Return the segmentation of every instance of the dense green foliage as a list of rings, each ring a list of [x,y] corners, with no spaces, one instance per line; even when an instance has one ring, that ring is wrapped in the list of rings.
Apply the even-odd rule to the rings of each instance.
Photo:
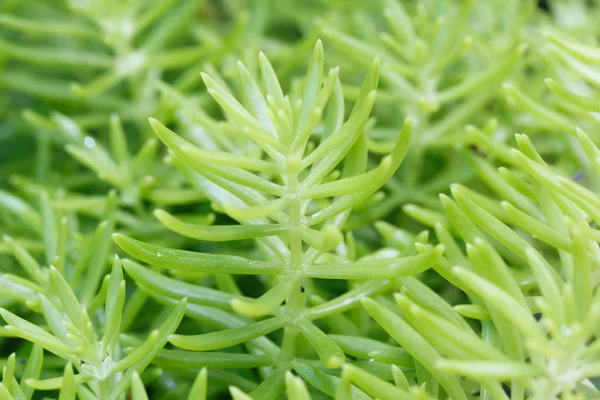
[[[600,118],[598,23],[600,5],[596,1],[464,0],[181,0],[6,0],[0,3],[0,235],[0,399],[250,399],[579,400],[600,398],[594,379],[600,376]]]

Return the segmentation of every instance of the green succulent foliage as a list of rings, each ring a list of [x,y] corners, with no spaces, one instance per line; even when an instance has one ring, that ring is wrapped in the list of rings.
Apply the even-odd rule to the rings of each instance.
[[[38,390],[52,390],[61,389],[60,399],[75,398],[76,392],[79,397],[92,399],[117,398],[128,389],[134,374],[138,374],[144,371],[154,357],[166,343],[167,339],[175,330],[184,314],[185,300],[180,303],[158,329],[152,330],[144,342],[128,355],[122,355],[122,350],[118,344],[121,315],[125,299],[125,282],[122,278],[119,261],[116,259],[104,293],[100,292],[99,296],[105,297],[104,317],[109,321],[104,326],[104,332],[96,332],[85,307],[81,305],[65,280],[57,269],[51,266],[47,274],[48,288],[41,293],[37,293],[41,309],[47,324],[48,330],[31,323],[4,309],[0,313],[8,325],[4,328],[8,334],[25,339],[68,362],[63,375],[57,378],[39,379],[28,378],[25,382],[28,387]],[[9,391],[16,399],[19,395],[19,387],[13,385]],[[104,299],[93,299],[101,304]],[[91,303],[89,309],[99,305]]]
[[[119,196],[119,206],[133,208],[138,214],[143,214],[144,201],[165,206],[196,203],[205,199],[204,195],[197,190],[183,187],[184,180],[171,168],[165,168],[159,163],[158,144],[155,138],[146,139],[142,142],[136,154],[131,154],[126,133],[117,115],[111,116],[108,132],[108,148],[102,145],[100,141],[77,125],[67,117],[56,114],[47,118],[29,112],[26,116],[32,125],[44,130],[45,134],[58,133],[54,139],[58,143],[64,146],[65,151],[76,160],[94,173],[98,179],[107,185],[118,190]],[[61,193],[62,209],[79,209],[84,212],[90,210],[91,202],[100,200],[101,195],[77,205],[77,194],[72,197]],[[28,186],[30,194],[39,194],[35,188]],[[97,180],[92,180],[90,184],[95,184]],[[80,190],[89,188],[83,186]]]
[[[137,310],[125,307],[126,287],[119,259],[115,257],[110,275],[103,276],[111,245],[110,236],[113,228],[116,200],[114,193],[109,196],[105,215],[108,219],[99,224],[97,228],[84,242],[81,252],[68,251],[78,244],[68,235],[72,217],[64,216],[59,219],[52,209],[47,196],[42,196],[42,233],[45,263],[41,264],[18,241],[4,235],[4,243],[23,269],[23,273],[17,275],[6,273],[1,275],[1,292],[5,308],[0,309],[0,314],[6,323],[2,328],[2,336],[20,338],[35,344],[19,385],[14,378],[15,368],[15,355],[10,355],[4,370],[3,382],[4,398],[30,398],[34,390],[61,390],[59,398],[64,399],[79,397],[93,399],[118,398],[128,390],[134,372],[141,373],[164,345],[179,323],[185,310],[185,298],[180,302],[163,324],[150,332],[144,342],[129,354],[125,354],[119,337],[123,322],[130,324]],[[56,361],[63,360],[64,373],[54,377],[39,376],[44,362],[44,350],[57,357]],[[24,305],[33,313],[25,313],[21,309]],[[8,306],[22,316],[7,310]]]
[[[466,294],[471,303],[455,305],[453,312],[433,306],[413,296],[410,288],[394,297],[403,317],[371,300],[363,303],[372,316],[405,348],[406,335],[396,337],[400,323],[409,326],[437,352],[431,372],[456,374],[477,381],[490,398],[508,398],[499,387],[500,382],[511,384],[511,395],[535,399],[596,398],[599,392],[589,379],[598,376],[596,342],[598,320],[596,267],[597,239],[597,194],[550,167],[537,152],[527,136],[517,134],[518,151],[494,143],[482,132],[471,126],[468,131],[479,139],[478,143],[505,167],[496,168],[490,161],[476,156],[470,156],[478,172],[489,188],[501,201],[459,185],[451,187],[454,200],[444,195],[440,198],[446,215],[412,207],[407,211],[422,222],[434,228],[438,239],[446,248],[446,254],[435,267],[437,272]],[[576,132],[580,149],[596,173],[600,172],[597,165],[598,148],[581,129]],[[481,324],[477,332],[457,314]],[[466,252],[458,245],[466,243]]]
[[[257,398],[275,398],[283,389],[285,372],[293,368],[309,382],[325,372],[297,360],[298,337],[303,336],[326,369],[337,369],[344,363],[344,353],[337,343],[315,324],[316,320],[334,316],[355,307],[363,296],[386,289],[392,279],[420,272],[430,267],[441,256],[442,248],[437,247],[420,255],[379,259],[375,261],[350,260],[328,252],[343,247],[341,229],[352,208],[372,195],[395,171],[403,159],[410,140],[412,121],[408,118],[392,151],[375,169],[365,172],[367,152],[364,128],[374,101],[379,63],[375,61],[365,79],[360,94],[348,118],[344,119],[344,101],[337,68],[324,77],[322,45],[318,41],[300,92],[284,95],[267,57],[260,55],[263,91],[241,63],[239,69],[243,105],[222,86],[205,74],[203,78],[210,94],[225,111],[225,129],[242,132],[260,147],[262,154],[255,158],[195,146],[155,120],[150,123],[161,140],[169,148],[172,162],[202,187],[212,201],[239,225],[194,225],[186,223],[162,210],[155,211],[155,217],[169,229],[191,238],[207,241],[256,240],[261,259],[177,250],[144,243],[120,234],[113,235],[115,242],[125,251],[145,263],[170,270],[233,275],[261,275],[270,277],[265,283],[265,292],[257,298],[246,298],[237,288],[231,293],[208,291],[200,296],[200,289],[188,284],[166,283],[169,279],[127,260],[124,268],[140,283],[146,280],[149,294],[157,298],[166,297],[171,301],[188,296],[191,304],[227,309],[250,319],[244,325],[202,334],[176,334],[168,340],[183,350],[209,352],[245,343],[249,353],[263,354],[271,371],[250,395]],[[315,307],[306,307],[306,299],[319,294],[314,279],[346,279],[363,282],[344,295],[321,301]],[[278,346],[264,336],[281,329],[284,334]]]
[[[598,77],[593,74],[594,67],[600,59],[600,52],[592,45],[585,44],[559,31],[547,29],[545,33],[546,43],[544,50],[546,61],[551,67],[553,73],[551,78],[547,77],[544,81],[547,88],[545,95],[548,101],[542,101],[532,98],[520,90],[518,86],[509,82],[504,85],[505,94],[510,103],[518,107],[520,111],[532,117],[532,125],[537,129],[558,133],[568,133],[575,136],[574,126],[578,126],[589,132],[593,139],[597,139],[595,131],[598,125],[593,113],[597,112],[598,107],[596,99],[597,95]]]
[[[175,5],[171,0],[161,2],[75,1],[43,2],[37,5],[27,1],[11,13],[3,14],[0,19],[4,33],[0,45],[9,61],[2,75],[2,86],[6,88],[61,104],[68,103],[86,106],[80,116],[80,122],[90,125],[103,124],[110,112],[119,111],[122,117],[129,120],[138,118],[156,110],[153,86],[162,71],[190,65],[207,53],[207,45],[200,43],[182,44],[182,37],[201,1],[192,0]],[[113,87],[121,86],[119,92],[109,92]],[[22,65],[29,65],[28,72],[19,69]],[[50,70],[54,75],[44,76],[44,71]],[[60,46],[58,52],[55,47],[57,42]]]
[[[598,142],[598,4],[581,0],[550,0],[541,5],[529,0],[451,1],[228,0],[24,1],[0,1],[0,366],[0,399],[332,399],[582,400],[600,398],[594,379],[600,375],[597,346],[600,315],[598,292],[600,153]]]
[[[370,58],[377,57],[381,59],[382,88],[374,115],[381,123],[376,127],[368,126],[369,148],[375,152],[386,152],[393,144],[389,137],[398,122],[398,115],[411,115],[414,120],[412,149],[400,171],[386,183],[385,195],[381,193],[380,203],[375,207],[365,208],[355,223],[362,224],[384,216],[392,210],[408,202],[430,206],[436,203],[437,194],[454,182],[472,179],[472,170],[459,159],[448,155],[447,149],[465,141],[467,137],[461,128],[465,123],[484,120],[491,102],[502,96],[501,83],[514,74],[527,46],[523,41],[528,16],[532,9],[532,2],[506,2],[502,10],[494,9],[499,15],[491,16],[489,7],[480,7],[473,1],[458,2],[447,1],[408,3],[391,0],[381,0],[373,3],[374,12],[353,14],[347,23],[338,27],[322,23],[321,34],[336,52],[363,69]],[[358,93],[351,86],[349,93]],[[496,27],[492,35],[488,30]]]

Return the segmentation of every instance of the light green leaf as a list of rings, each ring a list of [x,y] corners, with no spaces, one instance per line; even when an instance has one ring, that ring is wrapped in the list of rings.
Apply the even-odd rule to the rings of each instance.
[[[474,292],[478,294],[481,298],[485,298],[488,305],[491,305],[506,318],[514,324],[523,334],[543,343],[545,342],[545,336],[530,311],[511,296],[496,285],[470,271],[460,267],[453,267],[452,272]]]
[[[506,225],[479,206],[470,198],[466,194],[459,185],[453,185],[451,188],[454,196],[462,211],[482,229],[483,229],[491,236],[521,258],[525,259],[524,249],[530,246],[524,239]],[[476,238],[464,238],[470,241]]]
[[[338,385],[340,385],[341,379],[335,376],[327,374],[322,370],[298,361],[292,361],[292,366],[295,372],[297,372],[303,379],[305,381],[320,391],[330,396],[335,396]],[[359,389],[355,387],[351,387],[351,400],[367,400],[371,398],[369,396]]]
[[[58,400],[75,400],[76,392],[76,383],[74,377],[73,369],[71,363],[67,363],[64,370],[63,377],[62,385],[59,396]]]
[[[0,308],[0,314],[7,323],[9,325],[4,328],[17,336],[39,345],[45,349],[67,360],[76,362],[76,358],[73,354],[72,348],[41,328],[27,321],[4,309]]]
[[[236,298],[232,299],[231,303],[233,310],[243,315],[254,317],[258,317],[266,315],[270,313],[282,303],[298,285],[300,278],[300,274],[292,271],[277,284],[262,295],[259,298],[250,300],[242,298]]]
[[[311,400],[311,397],[306,386],[303,381],[299,378],[294,376],[291,372],[287,371],[285,375],[286,385],[288,400]]]
[[[347,311],[360,305],[360,300],[364,297],[368,297],[373,296],[385,291],[391,286],[392,282],[388,280],[370,280],[362,284],[358,285],[353,289],[333,299],[313,307],[306,310],[305,315],[310,319],[324,318],[333,314],[341,313]]]
[[[187,299],[185,298],[178,302],[178,303],[160,327],[159,329],[155,330],[156,334],[156,338],[153,346],[149,349],[141,354],[132,357],[133,353],[112,366],[116,368],[119,363],[130,364],[134,361],[117,385],[111,392],[111,397],[116,398],[126,391],[130,384],[133,372],[142,373],[145,369],[162,349],[167,342],[169,337],[175,332],[184,315],[187,303]]]
[[[138,373],[134,372],[132,375],[131,396],[132,400],[148,400],[148,396],[144,387],[144,385]]]
[[[122,264],[127,273],[135,280],[136,284],[140,285],[150,290],[155,293],[175,299],[180,299],[187,296],[189,303],[205,305],[209,305],[222,308],[229,308],[234,296],[220,290],[216,290],[206,287],[193,284],[167,277],[147,267],[142,266],[128,259],[123,259]]]
[[[36,344],[33,344],[32,348],[24,370],[20,385],[25,399],[28,400],[32,398],[34,390],[24,383],[30,379],[38,379],[40,375],[43,365],[44,359],[43,348]]]
[[[537,368],[532,365],[519,362],[505,361],[500,362],[488,361],[470,361],[448,360],[440,360],[437,364],[439,368],[446,371],[450,371],[476,378],[477,379],[485,379],[490,378],[500,380],[507,380],[511,379],[518,380],[522,380],[533,377],[543,376],[543,371]]]
[[[189,392],[187,400],[206,400],[207,392],[207,369],[203,367],[197,375],[191,388]]]
[[[264,379],[250,394],[251,398],[256,399],[275,400],[279,398],[284,391],[285,379],[285,370],[282,368],[277,368]]]
[[[105,352],[112,354],[115,348],[118,338],[125,299],[125,295],[126,285],[123,276],[120,259],[115,254],[115,257],[111,273],[106,296],[105,317],[106,322],[104,328],[104,334],[102,340],[102,347]]]
[[[233,365],[237,369],[254,368],[274,365],[275,361],[266,355],[223,352],[206,352],[192,351],[170,350],[162,350],[152,361],[153,364],[163,368],[174,369],[195,369],[205,367],[211,369],[230,369]]]
[[[8,235],[4,235],[3,240],[9,247],[14,257],[17,259],[27,275],[38,283],[43,284],[45,280],[41,268],[39,264],[31,254],[16,241]]]
[[[473,332],[458,326],[412,303],[404,296],[396,294],[394,298],[402,310],[405,318],[414,326],[418,329],[419,333],[442,352],[454,357],[461,357],[472,359],[507,361],[507,357],[499,351],[484,342]]]
[[[197,335],[172,335],[169,340],[175,346],[188,350],[204,351],[220,349],[233,346],[265,335],[283,327],[290,321],[290,317],[286,315],[281,315],[247,325],[226,330]]]
[[[366,372],[357,367],[347,363],[343,368],[342,375],[342,379],[346,379],[355,384],[359,388],[372,397],[383,400],[415,400],[417,397],[396,387],[390,383],[384,380]]]
[[[119,233],[113,234],[113,239],[119,247],[128,253],[146,263],[168,269],[183,271],[196,271],[241,274],[267,274],[271,275],[284,274],[286,269],[284,265],[268,262],[251,260],[236,256],[217,255],[165,248],[148,244],[138,241]]]
[[[397,349],[392,346],[383,342],[373,339],[364,337],[356,336],[329,334],[329,338],[333,340],[345,353],[354,357],[368,359],[371,352]]]
[[[441,256],[443,252],[443,246],[439,245],[431,250],[419,255],[392,259],[386,259],[337,264],[315,264],[309,265],[303,270],[303,275],[307,277],[326,279],[375,279],[396,278],[402,276],[414,275],[431,267]]]
[[[246,239],[252,239],[261,237],[277,235],[288,230],[285,225],[275,224],[243,225],[233,225],[211,226],[192,224],[184,222],[163,210],[155,210],[154,215],[164,226],[171,230],[184,236],[200,240],[215,241],[226,241]]]
[[[250,396],[241,391],[241,390],[234,386],[229,386],[229,391],[231,395],[233,400],[252,400],[254,399]]]
[[[54,260],[57,250],[57,245],[58,229],[57,231],[55,216],[52,210],[47,193],[43,192],[41,196],[42,220],[44,244],[45,246],[45,257],[47,265],[50,265]]]
[[[332,369],[341,367],[344,363],[345,358],[344,354],[340,348],[331,338],[309,321],[303,318],[300,318],[295,322],[304,336],[317,353],[325,368]]]
[[[382,305],[369,298],[362,299],[363,305],[369,313],[382,328],[428,370],[440,383],[451,397],[456,400],[460,399],[467,400],[466,395],[457,378],[452,374],[440,371],[436,368],[436,362],[442,358],[431,345],[408,324],[400,317]]]

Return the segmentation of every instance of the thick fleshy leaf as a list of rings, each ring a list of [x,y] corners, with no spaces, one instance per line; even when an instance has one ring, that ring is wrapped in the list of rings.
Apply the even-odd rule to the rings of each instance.
[[[520,304],[525,304],[525,297],[520,289],[517,281],[512,275],[510,270],[504,261],[491,245],[483,239],[477,238],[471,244],[467,244],[467,251],[473,270],[483,277],[495,283],[504,290],[511,294]]]
[[[306,386],[303,381],[299,378],[294,376],[291,372],[287,371],[285,375],[286,385],[286,390],[289,400],[311,400],[311,397]]]
[[[295,372],[302,377],[304,381],[305,381],[320,391],[330,396],[335,396],[337,387],[340,385],[341,379],[336,376],[327,374],[322,370],[298,361],[293,361],[292,366]],[[369,396],[359,389],[355,387],[351,387],[350,391],[352,400],[366,400],[371,398]]]
[[[198,368],[219,369],[228,369],[234,366],[237,368],[254,368],[273,365],[276,361],[264,355],[222,352],[204,352],[192,351],[170,350],[162,350],[152,361],[153,364],[163,368],[174,369],[194,369]]]
[[[241,274],[283,274],[286,266],[268,262],[251,260],[236,256],[217,255],[172,249],[156,246],[141,242],[121,234],[113,234],[114,241],[126,252],[146,263],[168,269],[187,271],[196,271]]]
[[[22,267],[30,278],[41,284],[44,282],[44,276],[42,272],[41,268],[39,264],[32,255],[15,240],[9,236],[5,235],[3,239],[10,249],[13,255],[19,262]]]
[[[392,384],[384,380],[366,372],[357,367],[350,364],[346,364],[343,369],[342,375],[342,379],[346,379],[374,398],[385,400],[415,400],[417,397],[398,388]]]
[[[285,315],[278,316],[244,326],[229,329],[224,331],[220,331],[197,335],[172,335],[169,340],[175,346],[188,350],[203,351],[215,350],[233,346],[262,336],[281,328],[290,321],[290,317]]]
[[[144,387],[144,385],[138,373],[134,372],[132,376],[131,392],[131,396],[132,400],[148,400],[148,396]]]
[[[80,298],[83,305],[89,305],[95,295],[104,275],[107,262],[109,259],[109,253],[111,246],[111,234],[114,227],[114,221],[117,205],[117,198],[116,191],[112,190],[109,194],[107,198],[103,215],[106,221],[106,227],[99,236],[92,237],[98,241],[93,243],[93,248],[91,252],[91,256],[86,267],[86,274]]]
[[[453,101],[465,95],[471,94],[473,90],[477,88],[495,81],[503,79],[507,74],[510,69],[516,62],[524,51],[526,47],[524,44],[513,51],[507,56],[503,56],[500,62],[494,64],[487,69],[482,71],[457,85],[451,87],[442,91],[436,96],[436,100],[440,103],[445,103]]]
[[[206,400],[207,392],[207,368],[202,368],[196,377],[192,386],[189,392],[187,400]]]
[[[118,339],[123,309],[125,301],[125,291],[126,287],[122,271],[120,260],[116,255],[110,277],[106,297],[105,315],[106,321],[102,343],[103,347],[108,354],[112,354]]]
[[[460,267],[453,267],[452,272],[472,290],[480,296],[486,299],[487,304],[492,305],[520,330],[531,338],[545,343],[545,336],[529,310],[517,301],[510,295],[491,282],[478,276],[472,272]]]
[[[520,236],[507,226],[478,205],[463,191],[459,185],[452,185],[452,191],[462,211],[481,228],[483,229],[491,236],[521,258],[525,258],[523,250],[530,245]]]
[[[379,350],[370,351],[368,354],[369,357],[378,362],[383,363],[390,364],[393,366],[408,368],[414,368],[414,364],[413,357],[404,349],[395,347],[391,347],[391,348]]]
[[[285,380],[285,370],[282,368],[277,368],[271,373],[250,393],[250,397],[254,399],[277,400],[284,390]]]
[[[253,239],[266,236],[271,236],[286,232],[289,228],[283,225],[277,224],[243,225],[229,225],[215,226],[199,225],[184,222],[163,210],[155,210],[154,214],[159,221],[169,229],[175,232],[188,237],[201,240],[214,241],[226,241],[248,239]]]
[[[302,318],[295,321],[304,336],[317,353],[325,368],[332,369],[341,367],[344,363],[345,357],[340,347],[327,335],[316,326],[307,320]]]
[[[303,272],[304,276],[316,278],[329,279],[378,279],[395,278],[403,276],[415,275],[431,267],[441,256],[444,250],[443,246],[439,245],[429,251],[419,255],[393,259],[387,259],[337,264],[318,264],[308,265]]]
[[[41,328],[27,321],[4,309],[0,309],[0,314],[7,323],[6,329],[17,336],[32,342],[61,357],[75,362],[76,358],[72,353],[72,348]]]
[[[357,336],[330,334],[329,336],[345,353],[354,357],[368,359],[370,352],[383,350],[394,349],[394,347],[385,343],[374,339]]]
[[[234,386],[230,386],[229,389],[230,394],[233,400],[254,400],[253,398],[236,387]]]
[[[402,294],[404,294],[414,302],[427,309],[433,311],[442,316],[449,321],[466,330],[472,331],[472,329],[468,323],[456,313],[452,307],[439,295],[418,279],[413,277],[405,277],[399,278],[398,282],[402,285]]]
[[[187,299],[184,298],[179,302],[158,329],[153,331],[156,338],[154,343],[147,351],[139,352],[135,355],[133,353],[118,362],[131,365],[128,370],[119,382],[114,388],[111,393],[111,397],[116,398],[126,391],[131,381],[133,372],[142,373],[151,362],[162,349],[167,342],[169,337],[175,332],[184,315],[186,307]],[[113,365],[114,368],[118,363]]]
[[[60,392],[58,400],[75,400],[76,396],[76,384],[73,371],[72,364],[68,363],[64,369],[63,378],[63,383]]]
[[[483,342],[478,336],[471,331],[457,326],[441,317],[431,313],[411,302],[404,296],[397,294],[395,296],[396,301],[402,310],[404,315],[420,333],[420,334],[441,351],[452,357],[462,357],[475,359],[499,361],[508,360],[506,356],[499,351]]]
[[[28,400],[32,398],[34,390],[29,386],[24,383],[29,379],[38,379],[40,375],[43,365],[44,357],[43,352],[43,348],[36,344],[32,346],[31,352],[26,365],[25,370],[22,377],[21,383],[21,387],[25,399]]]
[[[300,274],[292,271],[277,284],[266,292],[259,298],[250,300],[242,298],[234,298],[231,303],[233,310],[239,313],[247,316],[256,317],[267,315],[280,305],[290,294],[297,286],[300,279]]]
[[[362,299],[363,305],[378,324],[418,361],[429,370],[432,375],[436,377],[447,392],[454,399],[461,399],[466,400],[467,396],[456,376],[445,372],[442,372],[437,369],[436,362],[442,359],[435,349],[420,335],[408,324],[400,317],[382,305],[369,298]]]
[[[391,286],[392,282],[389,280],[370,280],[339,296],[331,300],[318,305],[311,308],[306,311],[306,315],[311,319],[323,318],[333,314],[341,313],[347,311],[360,305],[361,298],[373,296],[383,292]]]
[[[123,269],[139,284],[155,293],[175,299],[188,298],[188,302],[193,304],[208,305],[223,308],[229,308],[231,303],[235,296],[222,291],[209,288],[171,278],[163,275],[128,259],[122,261]]]
[[[44,390],[44,391],[61,389],[64,385],[64,375],[59,377],[54,378],[39,380],[41,379],[28,379],[25,383],[29,386],[37,390]],[[93,376],[78,374],[71,377],[66,378],[72,380],[76,386],[86,383],[93,379]]]
[[[374,193],[389,180],[398,168],[406,155],[412,136],[412,131],[413,121],[412,117],[408,117],[404,122],[399,136],[390,154],[383,159],[384,164],[390,163],[385,169],[386,172],[379,175],[374,179],[363,187],[357,192],[343,196],[337,199],[325,208],[311,215],[307,221],[307,225],[311,226],[325,221],[349,209],[363,201]],[[350,180],[360,179],[356,177],[344,178]],[[310,175],[305,181],[309,181]]]
[[[443,360],[438,362],[438,367],[444,370],[451,371],[476,378],[491,378],[500,380],[513,379],[525,379],[529,377],[534,377],[539,376],[544,373],[539,369],[529,364],[507,361],[498,362],[486,361],[470,361],[448,360]]]
[[[54,295],[58,296],[62,305],[63,310],[68,316],[73,325],[83,333],[88,330],[87,325],[89,321],[86,314],[84,314],[83,309],[77,298],[68,284],[64,279],[58,270],[51,266],[49,272],[49,277],[53,289]]]

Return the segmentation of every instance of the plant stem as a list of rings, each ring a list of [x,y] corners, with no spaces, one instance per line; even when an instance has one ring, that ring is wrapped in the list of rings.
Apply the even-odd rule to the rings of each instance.
[[[289,242],[290,252],[288,264],[288,272],[298,271],[302,270],[303,256],[302,239],[299,233],[299,228],[302,223],[302,210],[300,201],[298,198],[299,187],[298,182],[298,172],[294,170],[287,173],[287,194],[293,196],[289,209],[290,226],[289,233]],[[285,304],[285,312],[295,317],[301,315],[304,309],[304,297],[302,291],[302,283],[300,279],[293,289]],[[295,356],[295,340],[299,331],[293,326],[287,326],[284,331],[283,342],[280,355],[280,361],[287,363],[293,360]],[[290,279],[289,275],[283,279]]]

